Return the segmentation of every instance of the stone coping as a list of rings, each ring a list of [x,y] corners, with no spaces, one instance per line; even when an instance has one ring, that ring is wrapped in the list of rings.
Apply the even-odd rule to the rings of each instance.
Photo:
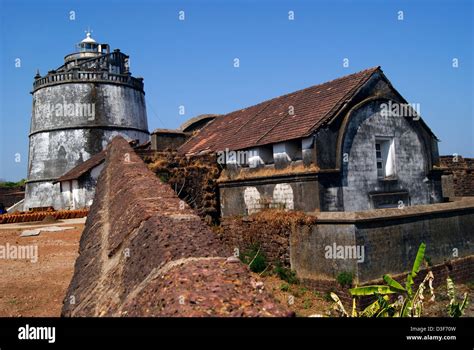
[[[452,202],[425,205],[407,206],[402,209],[394,208],[378,209],[356,212],[319,212],[307,213],[307,215],[316,216],[318,224],[323,224],[325,223],[332,224],[336,223],[351,224],[368,221],[373,221],[416,217],[444,213],[466,211],[474,211],[474,197],[462,197]]]

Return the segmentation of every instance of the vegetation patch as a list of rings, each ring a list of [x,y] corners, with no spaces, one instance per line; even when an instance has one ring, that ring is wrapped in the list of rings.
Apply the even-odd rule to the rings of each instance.
[[[274,269],[275,274],[282,280],[290,284],[298,284],[299,282],[295,271],[283,266],[279,261]]]
[[[418,273],[423,262],[428,268],[429,266],[425,259],[426,244],[421,243],[411,270],[407,275],[404,286],[387,274],[383,276],[384,285],[371,285],[358,287],[350,289],[349,291],[353,298],[352,309],[351,313],[348,313],[339,298],[335,293],[329,293],[334,303],[334,309],[338,310],[341,316],[350,317],[421,317],[427,303],[435,301],[434,289],[432,285],[434,278],[433,272],[430,269],[420,284],[416,288],[414,280]],[[463,315],[468,305],[468,295],[466,292],[459,301],[456,296],[454,283],[448,275],[447,280],[447,292],[449,303],[447,306],[447,314],[451,317],[459,317]],[[360,312],[357,308],[357,298],[366,296],[373,296],[373,302]],[[424,295],[427,290],[431,298],[427,299]]]
[[[261,250],[259,245],[255,244],[250,246],[248,250],[240,253],[239,258],[244,264],[248,265],[251,271],[257,273],[262,273],[267,269],[268,265],[266,258],[264,254]]]
[[[337,281],[342,288],[349,287],[351,287],[353,282],[353,273],[351,272],[344,272],[346,271],[339,273],[336,278]]]
[[[26,180],[27,179],[23,179],[17,182],[4,181],[0,181],[0,188],[12,188],[25,186]]]

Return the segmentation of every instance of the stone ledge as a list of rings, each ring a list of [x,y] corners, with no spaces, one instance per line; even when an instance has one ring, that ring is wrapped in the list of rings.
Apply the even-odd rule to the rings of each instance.
[[[409,206],[405,207],[402,209],[395,208],[385,209],[379,209],[357,212],[328,212],[306,213],[309,215],[317,217],[318,224],[326,224],[343,223],[352,224],[361,222],[383,220],[404,218],[417,217],[428,215],[444,213],[459,212],[465,211],[469,212],[474,211],[474,197],[463,197],[456,201],[447,203],[441,203],[425,205]]]

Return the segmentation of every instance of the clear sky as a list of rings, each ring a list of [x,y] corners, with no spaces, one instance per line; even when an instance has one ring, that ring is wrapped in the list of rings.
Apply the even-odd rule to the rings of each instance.
[[[36,68],[43,74],[61,65],[65,55],[73,52],[74,44],[82,40],[88,27],[93,30],[92,36],[99,42],[110,43],[111,49],[118,48],[130,56],[132,75],[144,77],[149,129],[177,127],[188,118],[205,113],[225,113],[252,105],[261,101],[374,66],[380,65],[397,90],[410,102],[420,104],[422,116],[440,140],[440,153],[474,157],[473,88],[473,6],[471,0],[323,1],[251,1],[237,0],[215,1],[198,0],[188,1],[100,1],[22,1],[0,0],[1,35],[0,40],[1,63],[0,72],[0,178],[15,181],[26,177],[28,156],[28,134],[31,115],[32,98],[30,93]],[[185,21],[179,21],[179,11],[185,11]],[[240,68],[234,68],[234,58],[240,59]],[[180,105],[185,106],[185,115],[178,114]],[[294,11],[294,21],[288,18],[288,11]],[[349,67],[343,67],[344,58],[349,58]],[[459,67],[453,68],[453,58],[458,59]],[[21,66],[16,68],[17,58],[21,59]],[[399,11],[403,11],[403,20],[399,20]],[[75,11],[75,19],[71,20],[71,11]]]

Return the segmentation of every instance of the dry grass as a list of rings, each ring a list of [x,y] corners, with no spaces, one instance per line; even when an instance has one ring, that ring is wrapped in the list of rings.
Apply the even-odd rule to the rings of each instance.
[[[266,223],[271,223],[272,225],[285,226],[291,226],[295,224],[302,225],[308,225],[315,224],[317,221],[316,217],[307,215],[305,213],[298,211],[287,211],[279,209],[265,209],[257,213],[250,215],[249,218],[257,222]]]
[[[235,176],[231,176],[228,170],[223,170],[220,177],[217,182],[221,182],[229,180],[239,180],[260,178],[277,176],[282,175],[296,174],[309,173],[315,172],[320,169],[313,164],[309,167],[305,167],[302,163],[297,165],[291,165],[285,168],[281,169],[269,168],[265,167],[263,168],[251,169],[251,170],[247,168],[241,169],[239,173]]]
[[[294,311],[297,317],[307,317],[311,315],[331,316],[331,311],[334,303],[326,301],[324,297],[326,293],[311,290],[299,284],[289,284],[286,282],[273,275],[267,275],[259,277],[263,279],[266,288],[282,305],[287,305],[290,310]]]
[[[169,162],[168,161],[163,159],[158,159],[160,160],[156,160],[149,164],[148,163],[148,168],[152,171],[156,173],[157,171],[162,170],[166,168]]]

